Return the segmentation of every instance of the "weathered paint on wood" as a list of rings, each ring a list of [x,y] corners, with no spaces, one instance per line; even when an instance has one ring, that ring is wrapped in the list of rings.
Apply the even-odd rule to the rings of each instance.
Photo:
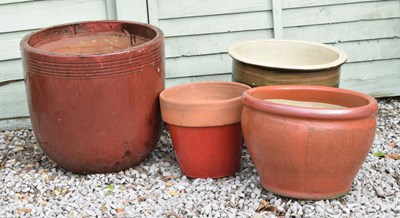
[[[22,66],[21,59],[16,59],[12,60],[0,61],[0,84],[4,82],[11,81],[20,80],[18,79],[23,79],[23,71]]]
[[[32,32],[32,30],[27,30],[29,31],[24,31],[5,33],[1,33],[0,36],[0,60],[6,60],[20,58],[21,56],[20,49],[19,45],[22,38]]]
[[[278,26],[281,26],[283,38],[299,39],[327,43],[343,50],[349,55],[348,61],[342,68],[341,83],[340,87],[366,92],[376,97],[400,95],[400,52],[396,49],[400,47],[400,0],[294,0],[281,2],[282,16],[276,16],[274,26],[272,0],[218,0],[89,0],[2,0],[0,4],[0,19],[4,21],[0,25],[0,128],[6,126],[12,128],[28,126],[28,119],[8,120],[11,118],[28,116],[26,104],[22,70],[20,59],[19,42],[24,35],[36,29],[56,24],[84,20],[111,19],[135,20],[159,25],[164,30],[166,37],[166,63],[167,87],[190,82],[215,80],[231,81],[231,58],[226,52],[230,45],[240,41],[259,38],[270,38],[279,36]]]
[[[313,41],[327,43],[331,43],[351,41],[356,41],[373,39],[390,38],[396,38],[400,36],[400,18],[391,18],[393,19],[374,20],[350,22],[344,24],[340,23],[320,25],[305,26],[301,27],[296,27],[284,28],[284,38],[289,38],[293,39]]]
[[[348,4],[354,3],[365,2],[380,2],[382,3],[388,0],[291,0],[289,1],[284,1],[282,2],[283,8],[298,8],[309,7],[333,5],[341,5],[344,7]]]
[[[283,26],[288,27],[299,26],[303,26],[323,24],[341,23],[346,22],[368,20],[372,20],[390,18],[396,18],[400,17],[400,0],[393,0],[391,1],[386,1],[384,5],[381,1],[373,2],[368,2],[351,4],[345,5],[347,6],[340,5],[322,6],[283,10]]]
[[[244,13],[230,14],[218,15],[214,15],[198,17],[190,17],[178,19],[174,19],[160,20],[159,25],[164,31],[166,37],[181,36],[204,34],[226,33],[228,32],[243,31],[252,30],[269,29],[273,28],[272,19],[272,11],[260,11],[262,12]]]
[[[250,0],[252,1],[244,0],[183,0],[158,0],[158,13],[157,15],[158,19],[179,18],[183,17],[202,16],[215,15],[235,13],[246,13],[260,11],[272,10],[271,0]]]
[[[217,53],[226,52],[231,45],[240,42],[240,41],[258,38],[273,38],[272,30],[257,30],[255,31],[247,31],[227,33],[216,34],[212,34],[193,36],[184,36],[180,37],[166,38],[166,57],[174,57],[187,56],[209,54],[213,54]]]
[[[20,80],[19,82],[15,82],[7,84],[0,86],[0,120],[15,117],[24,117],[28,116],[28,110],[26,96],[24,82]]]
[[[141,22],[148,23],[147,6],[147,5],[146,1],[140,0],[115,0],[117,19],[120,20],[131,20]]]
[[[92,20],[107,19],[106,5],[105,5],[104,0],[49,0],[45,1],[35,1],[24,3],[2,5],[0,8],[1,23],[0,21],[0,33],[9,32],[21,31],[40,28],[62,23],[86,20]]]

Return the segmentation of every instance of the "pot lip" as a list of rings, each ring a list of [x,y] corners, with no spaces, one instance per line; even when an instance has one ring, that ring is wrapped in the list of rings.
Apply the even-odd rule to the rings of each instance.
[[[327,69],[337,67],[343,64],[347,59],[347,54],[343,51],[332,46],[320,43],[305,41],[301,40],[283,39],[256,39],[254,40],[249,40],[240,42],[229,47],[228,52],[232,58],[244,63],[255,65],[263,67],[282,69],[291,70],[301,70],[299,71],[316,70]],[[274,42],[291,43],[308,45],[315,46],[330,50],[338,54],[339,57],[334,61],[323,64],[309,65],[279,65],[272,63],[267,63],[249,58],[240,54],[237,50],[238,47],[256,43],[267,43],[269,42]]]
[[[118,20],[96,20],[92,21],[81,21],[61,24],[55,25],[40,29],[29,34],[23,37],[20,43],[20,47],[28,52],[35,53],[40,55],[57,57],[68,58],[88,58],[107,57],[134,51],[137,50],[143,49],[143,47],[151,46],[157,43],[157,39],[164,36],[162,30],[157,27],[153,25],[139,22],[132,21]],[[52,29],[69,26],[87,24],[95,24],[98,23],[113,23],[128,24],[144,26],[153,30],[157,34],[154,38],[140,45],[119,50],[107,53],[91,54],[70,54],[54,52],[39,49],[31,46],[28,42],[32,36],[40,32],[44,32]]]
[[[374,115],[378,109],[378,105],[376,99],[366,94],[351,90],[340,88],[322,86],[302,85],[279,85],[275,86],[265,86],[252,88],[244,92],[242,96],[242,101],[245,106],[264,112],[287,116],[290,117],[297,117],[305,119],[317,119],[340,120],[360,119]],[[252,94],[275,91],[303,91],[324,92],[328,92],[334,94],[348,95],[349,97],[361,99],[367,102],[365,105],[340,109],[314,108],[308,108],[304,107],[287,105],[265,101],[262,99],[252,96]]]
[[[160,94],[160,105],[162,118],[167,123],[179,126],[194,127],[202,127],[221,126],[240,122],[243,105],[241,98],[243,92],[250,88],[250,87],[244,84],[233,82],[216,82],[198,82],[179,85],[163,90]],[[201,90],[208,87],[227,88],[227,89],[236,90],[235,95],[229,95],[228,98],[216,99],[208,101],[207,100],[197,101],[183,101],[173,96],[177,93],[185,93],[185,90],[192,89],[197,89]],[[218,92],[218,89],[213,91]]]
[[[240,95],[234,98],[227,99],[214,101],[210,102],[194,102],[188,103],[180,101],[175,100],[166,96],[168,94],[171,92],[182,91],[190,87],[204,87],[208,86],[221,87],[229,87],[237,89],[243,90],[243,92],[250,88],[250,86],[241,83],[235,82],[213,81],[210,81],[206,82],[197,82],[178,85],[169,88],[164,90],[160,93],[160,100],[161,100],[177,107],[185,106],[184,107],[190,106],[194,107],[205,106],[207,107],[214,106],[232,104],[237,104],[235,103],[240,102],[241,97]]]

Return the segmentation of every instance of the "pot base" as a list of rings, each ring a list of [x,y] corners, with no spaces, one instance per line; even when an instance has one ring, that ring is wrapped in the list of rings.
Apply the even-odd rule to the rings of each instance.
[[[241,157],[243,142],[240,123],[239,123],[222,126],[210,127],[185,127],[168,124],[168,128],[170,132],[179,166],[183,174],[191,178],[218,178],[230,176],[236,173],[240,167]]]
[[[276,195],[292,198],[298,199],[309,200],[326,200],[339,198],[344,196],[351,191],[350,190],[349,188],[347,191],[342,192],[326,193],[321,193],[313,192],[315,193],[305,192],[301,192],[288,190],[284,190],[277,188],[269,188],[265,185],[261,183],[261,186],[266,190]]]

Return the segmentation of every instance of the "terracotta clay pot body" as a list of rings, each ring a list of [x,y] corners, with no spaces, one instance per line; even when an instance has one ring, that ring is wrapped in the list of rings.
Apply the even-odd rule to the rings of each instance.
[[[132,166],[143,160],[153,149],[160,136],[161,122],[158,95],[164,88],[164,40],[162,31],[151,25],[129,22],[107,21],[68,24],[47,28],[26,36],[21,43],[27,95],[29,108],[33,129],[38,142],[45,153],[62,168],[77,173],[96,173],[115,172]]]
[[[242,114],[242,126],[245,142],[252,160],[260,177],[262,186],[266,189],[276,194],[295,198],[308,199],[326,199],[335,198],[346,194],[350,190],[352,182],[365,159],[375,136],[377,101],[368,95],[348,90],[319,86],[268,86],[250,89],[243,94],[242,99],[244,106]],[[265,99],[276,100],[283,99],[310,103],[312,108],[296,106],[267,101]],[[331,104],[340,109],[324,108],[315,108],[314,104],[322,104]]]
[[[315,85],[338,87],[340,76],[340,67],[346,61],[347,57],[345,53],[330,46],[322,44],[302,41],[268,39],[270,40],[257,40],[247,41],[234,45],[229,48],[229,53],[233,59],[232,70],[232,80],[238,82],[244,83],[253,87],[272,85],[288,85],[292,84]]]
[[[183,174],[192,178],[218,178],[232,175],[239,170],[240,165],[242,146],[242,135],[240,121],[242,106],[240,99],[241,94],[250,87],[243,84],[228,82],[200,82],[176,86],[165,90],[160,95],[161,111],[163,120],[167,123],[171,136],[179,165]]]

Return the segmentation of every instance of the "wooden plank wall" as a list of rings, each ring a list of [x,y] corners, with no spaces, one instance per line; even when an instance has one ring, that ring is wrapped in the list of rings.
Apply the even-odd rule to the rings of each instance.
[[[117,19],[149,22],[162,28],[166,37],[166,53],[167,87],[188,82],[212,80],[231,81],[231,59],[227,53],[228,47],[237,42],[250,39],[267,38],[283,38],[315,41],[329,44],[344,50],[349,56],[349,60],[342,68],[341,87],[369,93],[376,97],[400,95],[400,42],[400,0],[292,0],[288,1],[272,0],[146,0],[2,0],[0,4],[0,74],[0,129],[28,125],[28,120],[24,121],[9,118],[28,118],[19,47],[19,41],[25,35],[36,29],[56,24],[84,20]]]
[[[19,43],[22,38],[31,32],[41,28],[62,23],[90,20],[116,19],[116,15],[113,1],[105,0],[27,0],[4,0],[0,2],[0,100],[0,129],[10,129],[20,127],[29,126],[28,113],[23,76]]]
[[[385,0],[381,1],[365,0],[292,0],[282,2],[283,38],[315,41],[330,44],[345,51],[349,57],[348,61],[342,68],[340,87],[351,89],[367,93],[376,97],[389,96],[396,96],[400,95],[400,0]]]
[[[231,81],[231,59],[227,52],[229,46],[240,41],[256,38],[273,38],[272,6],[271,1],[259,0],[223,0],[213,1],[215,0],[187,0],[183,1],[179,0],[149,0],[149,13],[150,23],[157,25],[164,31],[166,39],[166,65],[167,79],[166,83],[167,87],[180,84],[197,81],[214,80]]]

